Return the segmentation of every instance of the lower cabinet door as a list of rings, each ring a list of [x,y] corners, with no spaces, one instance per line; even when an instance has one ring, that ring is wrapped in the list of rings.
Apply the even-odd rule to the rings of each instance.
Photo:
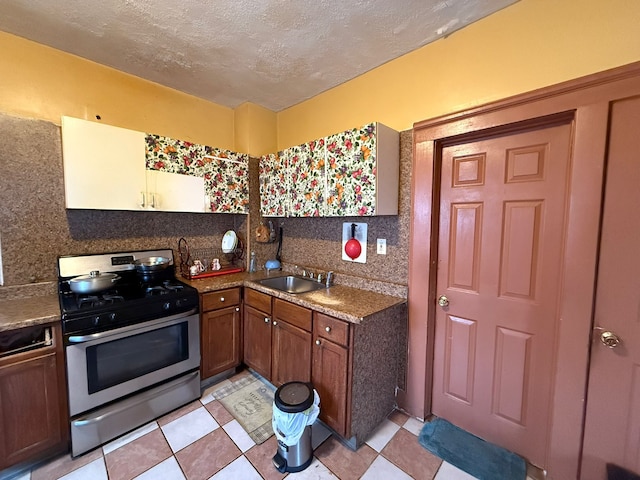
[[[273,328],[273,334],[272,383],[277,386],[292,381],[311,382],[311,333],[282,321],[275,321]]]
[[[0,367],[0,470],[21,462],[38,458],[39,454],[49,451],[65,440],[63,433],[68,427],[62,424],[59,405],[60,396],[55,353],[40,356]]]
[[[320,397],[320,419],[342,436],[347,438],[349,434],[347,430],[347,393],[348,371],[348,349],[322,338],[315,337],[313,348],[313,359],[312,382]]]
[[[239,365],[241,361],[241,322],[239,306],[233,306],[228,308],[206,312],[202,314],[202,377],[207,378]]]
[[[271,337],[271,320],[270,316],[260,311],[245,304],[244,311],[244,363],[266,378],[271,380],[271,348],[272,344]]]

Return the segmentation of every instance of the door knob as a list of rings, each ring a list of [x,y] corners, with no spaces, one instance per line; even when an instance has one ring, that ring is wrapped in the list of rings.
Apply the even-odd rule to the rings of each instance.
[[[600,340],[603,344],[609,348],[615,348],[621,343],[621,339],[614,333],[610,331],[602,331],[600,334]]]
[[[441,295],[438,299],[438,302],[439,306],[443,307],[447,307],[449,305],[449,301],[447,297],[445,295]]]

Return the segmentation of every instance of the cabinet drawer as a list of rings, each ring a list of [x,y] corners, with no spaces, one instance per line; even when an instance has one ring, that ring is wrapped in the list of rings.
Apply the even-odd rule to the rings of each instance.
[[[238,305],[240,302],[240,288],[233,288],[209,293],[202,294],[202,308],[203,312],[223,308],[234,305]]]
[[[261,311],[266,313],[271,314],[271,296],[248,288],[245,288],[245,303]]]
[[[280,299],[275,299],[274,306],[274,318],[296,326],[310,332],[312,325],[312,311],[308,309]]]
[[[348,338],[349,324],[343,321],[317,312],[315,314],[314,333],[318,336],[332,341],[343,346],[347,346],[348,342]]]

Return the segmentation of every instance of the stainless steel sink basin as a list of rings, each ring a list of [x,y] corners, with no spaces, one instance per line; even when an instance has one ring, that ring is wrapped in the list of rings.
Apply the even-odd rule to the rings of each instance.
[[[308,292],[320,289],[326,288],[325,284],[305,278],[290,275],[286,276],[265,279],[258,281],[261,285],[289,293],[295,294]]]

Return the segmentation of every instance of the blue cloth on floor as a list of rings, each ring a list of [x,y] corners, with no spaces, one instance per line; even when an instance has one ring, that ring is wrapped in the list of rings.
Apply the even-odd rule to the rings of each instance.
[[[526,476],[526,463],[523,458],[503,448],[481,439],[440,418],[424,424],[419,436],[419,443],[426,449],[449,463],[481,480],[524,480]]]

